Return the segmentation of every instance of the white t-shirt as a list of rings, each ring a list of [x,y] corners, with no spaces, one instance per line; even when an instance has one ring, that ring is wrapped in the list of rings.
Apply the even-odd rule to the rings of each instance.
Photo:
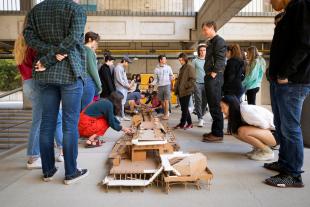
[[[173,78],[173,73],[171,67],[168,65],[162,65],[164,66],[157,65],[157,66],[154,71],[154,83],[158,85],[159,86],[163,86],[170,85]]]
[[[260,106],[254,105],[241,104],[240,106],[240,110],[242,118],[247,124],[258,127],[264,129],[276,130],[275,129],[275,128],[273,120],[273,113],[268,110],[267,109]]]

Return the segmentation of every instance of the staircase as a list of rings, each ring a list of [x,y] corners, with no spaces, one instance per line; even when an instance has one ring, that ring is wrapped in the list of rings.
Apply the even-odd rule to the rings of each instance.
[[[28,135],[31,124],[32,118],[32,114],[31,110],[9,109],[0,109],[0,159],[9,155],[17,151],[26,147],[28,139]]]

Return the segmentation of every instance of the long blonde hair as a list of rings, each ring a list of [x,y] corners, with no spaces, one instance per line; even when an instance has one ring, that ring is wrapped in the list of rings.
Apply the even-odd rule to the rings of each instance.
[[[254,46],[250,46],[252,47],[247,48],[248,59],[249,61],[246,71],[246,75],[251,73],[253,69],[255,66],[255,61],[259,56],[259,54],[258,49]]]
[[[14,46],[14,48],[13,53],[15,61],[17,65],[21,65],[25,59],[28,47],[24,38],[23,33],[20,33],[15,41]],[[23,26],[23,30],[25,29],[27,22],[27,15],[24,19]]]
[[[13,56],[14,54],[15,61],[17,65],[21,65],[25,59],[28,47],[24,38],[23,34],[19,34],[18,37],[15,42],[14,45]]]

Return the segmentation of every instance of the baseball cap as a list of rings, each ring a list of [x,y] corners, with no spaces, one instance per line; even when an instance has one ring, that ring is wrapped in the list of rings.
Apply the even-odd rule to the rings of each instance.
[[[125,56],[121,59],[129,63],[130,63],[134,62],[127,56]]]

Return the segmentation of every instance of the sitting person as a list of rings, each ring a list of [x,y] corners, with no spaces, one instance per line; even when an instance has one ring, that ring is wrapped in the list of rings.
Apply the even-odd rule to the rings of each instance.
[[[119,115],[121,111],[121,102],[123,98],[122,94],[118,92],[112,92],[108,98],[100,99],[97,101],[90,104],[81,112],[78,127],[80,136],[89,138],[86,142],[86,147],[96,147],[102,145],[102,141],[98,139],[98,137],[104,135],[106,131],[109,127],[117,131],[121,131],[121,130],[127,134],[132,134],[132,129],[121,126],[120,123],[116,117],[116,115]]]
[[[164,112],[164,111],[162,107],[161,102],[157,95],[157,93],[158,92],[154,91],[153,90],[151,100],[152,108],[151,106],[152,110],[155,110],[157,114],[165,113]]]
[[[142,105],[141,100],[145,98],[145,92],[139,93],[141,92],[130,92],[132,93],[128,93],[127,98],[127,100],[125,105],[125,109],[129,109],[131,113],[135,112],[137,108],[138,108]]]
[[[265,108],[259,106],[253,105],[240,104],[240,103],[237,97],[233,95],[228,95],[223,97],[220,103],[221,109],[224,114],[224,117],[228,119],[228,131],[236,138],[253,146],[253,150],[245,154],[251,159],[261,161],[271,160],[274,159],[274,153],[271,148],[277,144],[271,130],[274,130],[273,119],[273,114]]]
[[[149,104],[151,102],[152,98],[152,94],[154,90],[154,86],[153,84],[154,80],[153,76],[150,76],[148,82],[148,89],[146,91],[146,96],[147,100],[146,100],[145,104]]]

